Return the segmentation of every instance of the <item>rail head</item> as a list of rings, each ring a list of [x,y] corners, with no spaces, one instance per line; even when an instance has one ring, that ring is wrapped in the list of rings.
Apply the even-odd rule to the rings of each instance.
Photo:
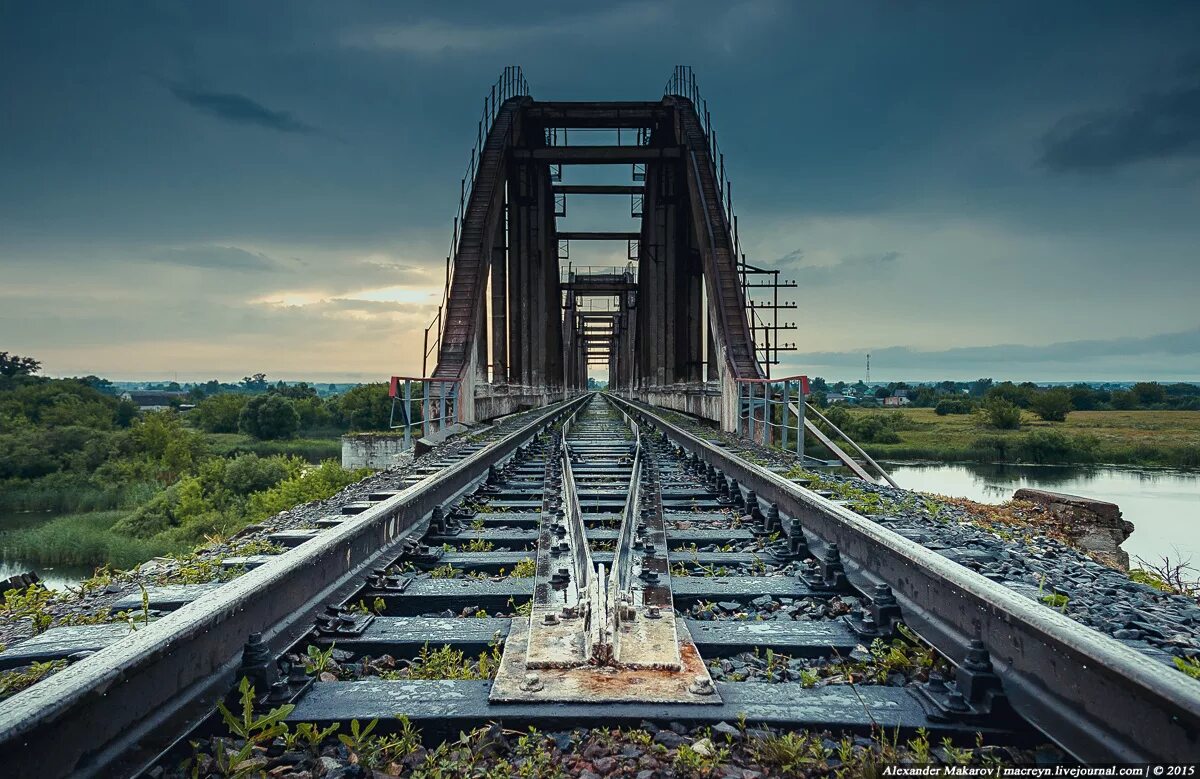
[[[860,584],[888,583],[901,607],[906,621],[948,658],[961,661],[971,640],[977,638],[986,646],[1008,697],[1017,711],[1078,759],[1089,762],[1192,762],[1200,751],[1200,682],[1027,598],[805,488],[694,435],[642,405],[609,396],[663,431],[671,440],[696,454],[786,513],[801,520],[804,528],[825,543],[836,543],[851,579]]]

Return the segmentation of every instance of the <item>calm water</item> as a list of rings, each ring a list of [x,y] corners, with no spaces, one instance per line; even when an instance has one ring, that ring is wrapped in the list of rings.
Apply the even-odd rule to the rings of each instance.
[[[1134,562],[1138,557],[1156,563],[1165,555],[1176,561],[1189,559],[1200,569],[1200,473],[1162,470],[1103,467],[956,464],[948,465],[908,465],[892,464],[890,471],[897,483],[904,488],[936,493],[990,503],[1006,502],[1019,487],[1039,488],[1112,502],[1120,506],[1124,518],[1135,524],[1135,531],[1122,546]]]
[[[47,586],[56,589],[62,589],[69,585],[73,585],[92,575],[93,569],[89,566],[42,566],[11,557],[5,550],[5,534],[19,528],[32,526],[50,519],[54,515],[47,513],[0,513],[0,581],[12,576],[30,571],[36,572]]]

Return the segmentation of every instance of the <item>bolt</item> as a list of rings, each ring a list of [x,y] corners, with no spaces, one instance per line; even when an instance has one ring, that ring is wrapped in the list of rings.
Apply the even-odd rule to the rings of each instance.
[[[555,625],[559,623],[559,617],[552,613],[548,613],[544,615],[544,624],[549,625]]]
[[[534,673],[527,673],[520,687],[524,691],[532,692],[542,690],[544,686],[538,674]]]
[[[970,711],[970,708],[961,692],[954,690],[949,693],[946,698],[946,705],[948,709],[952,711],[963,712]]]
[[[646,615],[648,618],[655,619],[661,618],[661,607],[652,605],[648,607],[646,611]]]
[[[715,694],[716,690],[710,678],[706,675],[697,675],[688,689],[693,694],[705,696]]]

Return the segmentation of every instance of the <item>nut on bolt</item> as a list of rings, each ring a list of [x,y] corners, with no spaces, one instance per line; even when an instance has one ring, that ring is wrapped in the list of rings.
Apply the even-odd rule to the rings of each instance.
[[[520,686],[521,689],[528,692],[540,691],[545,687],[539,675],[535,673],[527,673],[523,681]]]
[[[706,675],[697,675],[688,689],[691,693],[698,695],[713,695],[716,691],[711,678]]]

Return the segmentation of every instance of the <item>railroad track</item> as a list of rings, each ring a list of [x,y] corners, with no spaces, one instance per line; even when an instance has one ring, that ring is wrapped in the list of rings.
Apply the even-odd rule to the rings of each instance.
[[[288,541],[296,546],[229,583],[148,591],[149,608],[170,613],[129,636],[93,634],[90,645],[102,650],[10,700],[0,714],[0,761],[17,775],[123,775],[186,756],[182,738],[221,731],[211,708],[243,676],[253,684],[262,711],[289,705],[286,721],[350,730],[353,723],[380,719],[380,730],[410,722],[434,742],[492,721],[549,731],[669,723],[689,729],[741,722],[778,729],[869,735],[926,733],[936,740],[1022,746],[1051,740],[1080,761],[1186,762],[1199,752],[1200,696],[1179,674],[1011,592],[686,429],[652,408],[593,394],[499,426],[397,493],[378,494]],[[79,643],[46,641],[43,657],[68,655]]]

